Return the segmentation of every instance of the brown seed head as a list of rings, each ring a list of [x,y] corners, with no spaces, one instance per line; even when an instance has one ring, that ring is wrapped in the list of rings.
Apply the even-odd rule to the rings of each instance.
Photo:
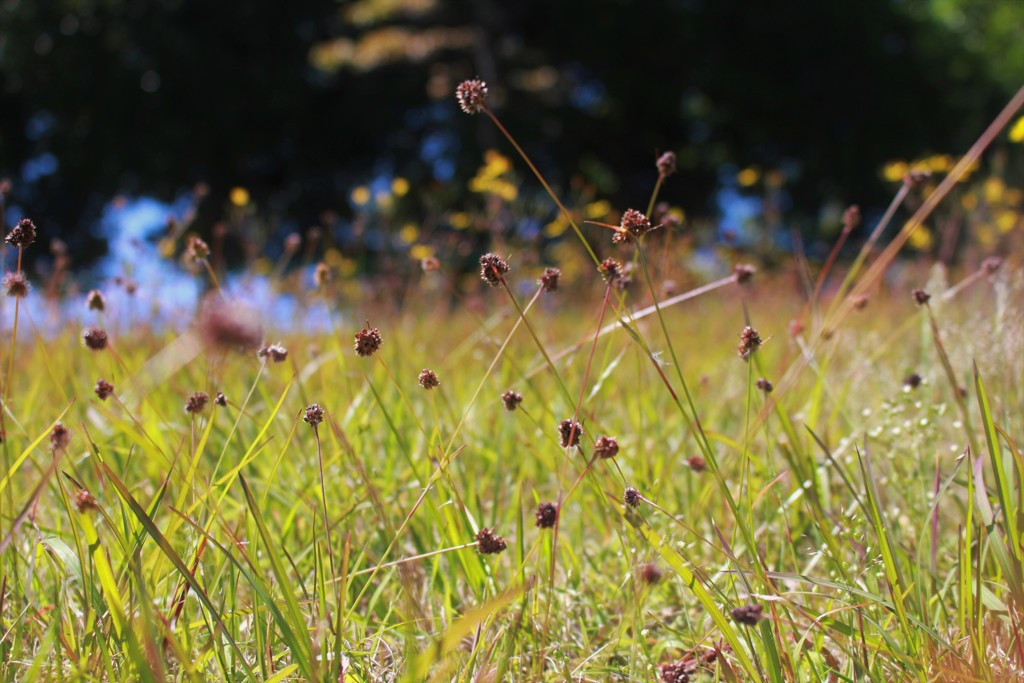
[[[486,99],[488,92],[487,84],[483,81],[478,79],[470,79],[459,84],[456,89],[456,97],[461,108],[466,114],[476,114],[486,109]]]
[[[105,400],[114,393],[114,389],[113,385],[104,379],[99,379],[95,386],[94,391],[101,400]]]
[[[507,262],[494,253],[488,253],[480,257],[481,273],[481,278],[491,286],[498,286],[503,280],[503,275],[509,271],[509,266]]]
[[[50,450],[54,452],[65,450],[70,443],[71,431],[65,426],[59,422],[54,425],[50,435]]]
[[[635,508],[638,507],[641,497],[639,492],[636,488],[628,487],[624,490],[623,500],[626,506]]]
[[[560,269],[552,267],[547,267],[539,279],[539,284],[544,292],[553,292],[558,289],[560,274]]]
[[[10,297],[21,298],[26,297],[31,288],[29,282],[24,272],[19,271],[17,272],[8,272],[3,276],[2,284],[5,294]]]
[[[476,536],[478,551],[482,554],[498,554],[504,551],[507,546],[506,540],[495,534],[492,530],[485,527],[480,530]]]
[[[214,403],[219,406],[224,407],[227,405],[227,399],[224,393],[218,391],[214,399]]]
[[[662,664],[659,669],[659,675],[663,683],[690,683],[690,677],[691,673],[695,673],[697,668],[695,660],[689,659],[685,659],[675,662]]]
[[[596,440],[594,451],[594,455],[604,459],[613,458],[619,453],[619,445],[615,437],[603,436]]]
[[[208,258],[210,251],[209,246],[198,236],[193,235],[188,238],[186,251],[186,255],[190,260],[195,262],[202,261]]]
[[[861,221],[861,212],[858,205],[851,205],[843,212],[842,221],[843,231],[848,233],[858,227]]]
[[[863,295],[859,295],[857,296],[851,297],[851,302],[855,310],[863,310],[867,305],[869,300],[867,296]]]
[[[428,369],[424,369],[419,373],[418,380],[421,387],[428,390],[438,387],[440,383],[437,374],[432,370]]]
[[[733,271],[737,283],[742,284],[746,284],[750,282],[756,272],[756,268],[752,265],[746,264],[738,264],[734,266]]]
[[[248,314],[245,310],[230,306],[218,298],[209,297],[200,311],[199,322],[200,333],[207,346],[223,349],[248,350],[258,348],[262,337],[262,330],[255,315]]]
[[[555,503],[546,502],[539,505],[535,513],[536,520],[535,525],[540,528],[553,528],[556,522],[558,515],[558,507]]]
[[[85,489],[80,489],[75,496],[75,506],[79,513],[84,513],[98,510],[100,506],[91,492]]]
[[[765,378],[762,377],[757,380],[756,385],[757,388],[766,394],[770,394],[774,388],[772,383]]]
[[[377,328],[372,328],[368,326],[355,334],[355,338],[354,348],[357,354],[362,357],[368,357],[374,354],[380,347],[382,343],[382,338]]]
[[[752,353],[758,349],[762,343],[762,341],[757,331],[750,326],[746,326],[740,333],[740,343],[738,346],[738,354],[743,360],[747,361]]]
[[[677,164],[676,153],[668,151],[658,157],[656,164],[659,174],[663,178],[669,177],[675,173],[677,169]]]
[[[102,350],[106,348],[108,343],[108,336],[106,332],[99,328],[89,328],[84,330],[82,336],[85,346],[91,350],[96,351]]]
[[[646,215],[641,212],[634,209],[627,209],[622,215],[619,227],[615,231],[613,238],[613,244],[628,244],[640,238],[652,229],[650,221]]]
[[[599,265],[598,269],[606,283],[611,284],[623,277],[624,273],[621,263],[611,258],[607,258]]]
[[[702,457],[694,455],[687,458],[687,464],[691,470],[698,473],[706,470],[706,462]]]
[[[731,612],[733,619],[739,623],[748,626],[756,626],[760,619],[764,618],[762,605],[754,603],[749,604],[734,608]]]
[[[209,400],[209,396],[206,392],[198,391],[192,394],[187,400],[185,406],[185,412],[189,414],[197,414],[203,412]]]
[[[518,392],[511,390],[506,390],[501,396],[501,398],[507,411],[514,411],[523,401],[523,396]]]
[[[101,312],[105,310],[105,299],[102,293],[97,288],[89,291],[86,297],[86,305],[88,310],[97,311]]]
[[[919,306],[925,306],[929,301],[932,296],[922,289],[915,289],[911,292],[915,303]]]
[[[26,218],[22,218],[11,230],[5,238],[7,244],[21,248],[25,248],[33,243],[37,234],[37,229],[31,219]]]
[[[573,419],[565,419],[560,422],[559,427],[560,443],[563,448],[574,447],[579,445],[580,438],[583,433],[583,429],[580,423]]]
[[[989,257],[984,260],[981,265],[981,269],[987,274],[991,274],[999,270],[1003,263],[1003,259],[999,257]]]
[[[638,577],[644,582],[648,584],[654,584],[659,582],[663,576],[661,571],[655,563],[642,563],[638,569]]]
[[[324,410],[316,402],[307,407],[304,414],[303,420],[311,426],[315,428],[322,423],[324,416]]]
[[[279,343],[261,347],[257,353],[258,357],[271,359],[274,363],[280,363],[286,360],[288,355],[288,350]]]
[[[314,283],[318,289],[323,289],[329,284],[332,279],[332,272],[330,266],[322,261],[316,267],[313,274]]]
[[[916,373],[912,373],[904,379],[904,386],[908,387],[911,389],[915,389],[919,387],[923,381],[921,376]]]

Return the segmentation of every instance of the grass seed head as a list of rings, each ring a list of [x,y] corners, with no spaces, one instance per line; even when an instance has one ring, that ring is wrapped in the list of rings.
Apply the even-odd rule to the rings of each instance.
[[[5,239],[7,244],[20,248],[25,248],[32,244],[36,238],[37,234],[37,229],[31,219],[23,218],[10,230]]]
[[[619,452],[619,445],[615,437],[606,436],[602,436],[595,442],[594,455],[604,459],[614,458]]]
[[[691,680],[691,674],[696,673],[698,668],[696,660],[692,659],[682,659],[676,662],[662,664],[659,669],[659,675],[663,683],[689,683]]]
[[[368,357],[373,355],[380,347],[382,343],[382,338],[377,328],[372,328],[368,326],[355,334],[354,341],[355,339],[354,348],[357,354],[362,357]]]
[[[274,363],[280,363],[286,360],[288,355],[288,350],[279,343],[261,347],[257,353],[258,357],[271,359]]]
[[[510,412],[516,410],[519,405],[523,402],[523,396],[518,392],[511,390],[506,390],[501,396],[503,402],[506,410]]]
[[[219,406],[224,407],[227,405],[227,399],[224,393],[218,391],[214,399],[214,403]]]
[[[616,260],[611,258],[607,258],[599,265],[598,270],[607,284],[612,284],[624,276],[624,272],[622,264]]]
[[[623,502],[629,507],[635,508],[638,507],[641,497],[639,491],[635,488],[631,487],[627,487],[624,492],[623,497]]]
[[[742,284],[748,284],[752,279],[757,270],[753,265],[747,264],[738,264],[734,266],[733,271],[737,283]]]
[[[687,464],[691,470],[698,473],[706,470],[706,461],[702,457],[694,455],[687,458]]]
[[[94,391],[101,400],[105,400],[114,393],[114,386],[109,382],[104,379],[99,379],[96,383]]]
[[[86,489],[81,489],[76,494],[74,504],[79,513],[84,513],[99,510],[99,505],[92,493]]]
[[[186,255],[188,259],[194,262],[203,261],[207,259],[210,253],[209,247],[206,242],[197,236],[191,235],[188,240],[186,250]]]
[[[641,212],[634,209],[627,209],[623,214],[621,218],[619,227],[615,231],[613,238],[613,244],[631,244],[634,240],[638,240],[644,235],[652,229],[651,223],[648,217]]]
[[[655,563],[642,563],[638,569],[638,576],[644,583],[651,584],[659,583],[663,576],[662,572]]]
[[[551,267],[547,267],[539,279],[539,284],[544,292],[553,292],[557,290],[561,273],[558,268]]]
[[[58,451],[62,451],[66,449],[70,442],[71,436],[71,431],[59,421],[54,426],[50,434],[50,450],[54,452]]]
[[[481,273],[481,278],[491,286],[496,287],[502,283],[504,274],[509,271],[509,264],[495,253],[488,253],[480,257]]]
[[[757,380],[756,385],[757,388],[766,394],[770,394],[774,388],[772,383],[765,378],[762,377]]]
[[[753,328],[746,325],[739,335],[741,340],[738,346],[738,355],[745,361],[749,360],[750,355],[761,346],[762,340],[757,331]]]
[[[539,505],[535,513],[536,520],[535,525],[540,528],[553,528],[556,522],[558,515],[558,507],[555,503],[546,502]]]
[[[904,380],[903,384],[910,389],[916,389],[920,386],[922,382],[922,378],[919,374],[915,373],[910,373]]]
[[[22,271],[16,272],[8,272],[3,276],[2,284],[5,294],[10,297],[23,298],[27,295],[31,288],[26,276]]]
[[[560,443],[563,448],[574,447],[579,445],[580,438],[583,433],[582,425],[577,421],[573,419],[564,419],[559,424]]]
[[[927,305],[931,297],[931,295],[922,289],[913,289],[912,294],[913,298],[916,305],[921,306]]]
[[[438,387],[440,384],[437,374],[432,370],[428,369],[424,369],[419,373],[418,380],[421,387],[428,390]]]
[[[456,89],[456,98],[462,110],[468,114],[476,114],[486,110],[486,98],[488,93],[488,89],[486,83],[479,79],[470,79],[459,84]]]
[[[677,169],[677,163],[676,154],[668,150],[658,157],[656,164],[659,174],[662,178],[666,178],[674,174]]]
[[[99,351],[105,349],[108,343],[108,335],[103,329],[97,328],[88,328],[82,333],[83,342],[88,349],[95,351]]]
[[[861,213],[859,205],[850,205],[844,212],[842,216],[842,221],[843,231],[848,233],[857,228],[861,222]]]
[[[305,409],[303,420],[312,427],[315,428],[322,423],[324,416],[324,410],[317,403],[313,403]]]
[[[750,626],[756,626],[759,621],[764,618],[762,605],[754,603],[750,603],[731,610],[731,614],[734,620],[743,625]]]
[[[89,291],[86,297],[86,306],[88,310],[101,312],[105,310],[105,299],[102,293],[97,288]]]
[[[504,551],[507,546],[506,540],[494,533],[492,529],[484,527],[477,533],[476,538],[478,551],[482,554],[498,554]]]
[[[206,392],[198,391],[192,394],[187,400],[185,406],[185,412],[189,414],[198,414],[203,412],[209,400],[209,396]]]

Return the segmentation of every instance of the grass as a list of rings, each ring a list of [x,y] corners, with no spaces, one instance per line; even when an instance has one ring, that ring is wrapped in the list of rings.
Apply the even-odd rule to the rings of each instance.
[[[818,273],[800,259],[776,275],[734,276],[672,296],[660,296],[661,282],[691,280],[670,237],[657,230],[613,249],[604,230],[592,232],[558,202],[595,266],[605,254],[634,264],[632,285],[603,281],[594,270],[552,292],[533,284],[541,269],[486,267],[481,306],[447,307],[437,299],[446,266],[409,290],[400,310],[332,311],[333,333],[313,334],[269,321],[282,347],[263,357],[200,344],[203,316],[183,335],[144,328],[116,330],[116,311],[108,313],[109,346],[86,350],[76,327],[47,340],[23,319],[4,390],[4,470],[0,479],[0,676],[5,680],[441,680],[1002,681],[1024,676],[1020,621],[1024,599],[1024,478],[1021,364],[1024,276],[1010,265],[951,272],[911,262],[896,280],[879,278],[898,249],[861,257],[844,273]],[[353,352],[353,336],[368,316],[384,341],[377,351]],[[558,424],[571,418],[583,425],[579,447],[565,446]],[[534,525],[541,503],[557,503],[557,522],[548,529]],[[599,436],[616,436],[620,451],[608,459],[593,453]],[[736,349],[746,325],[761,333],[744,360]],[[114,395],[103,401],[92,390],[101,376],[114,384]],[[436,372],[441,385],[427,390],[417,382],[424,367]],[[509,389],[523,394],[523,404],[508,411],[501,397]],[[235,303],[203,262],[217,296]],[[925,288],[933,298],[915,306],[913,288]],[[72,432],[67,443],[53,437],[58,422]],[[227,397],[199,406],[197,392]],[[867,298],[859,308],[835,290]]]

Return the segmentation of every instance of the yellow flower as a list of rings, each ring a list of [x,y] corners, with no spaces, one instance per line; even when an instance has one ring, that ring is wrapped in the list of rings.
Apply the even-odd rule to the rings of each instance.
[[[891,182],[901,182],[909,170],[907,162],[897,160],[886,163],[882,170],[882,175],[885,180]]]
[[[761,174],[760,169],[755,166],[750,166],[740,171],[737,176],[737,182],[743,187],[750,187],[756,184],[760,180]]]
[[[584,214],[586,218],[591,220],[606,217],[612,210],[612,205],[606,200],[599,200],[587,204],[584,208]]]
[[[414,242],[419,235],[419,230],[417,226],[411,223],[407,223],[399,230],[399,237],[402,242],[406,244],[410,244]]]
[[[241,207],[247,206],[250,200],[250,195],[247,189],[243,187],[234,187],[230,192],[229,197],[230,201],[234,206]]]
[[[920,251],[930,250],[934,243],[934,238],[930,230],[925,226],[920,224],[910,233],[908,244],[913,248]],[[907,223],[904,230],[911,230],[913,223]]]
[[[392,181],[391,186],[392,193],[397,197],[404,197],[409,191],[410,185],[407,179],[399,176],[394,178]]]
[[[358,206],[364,206],[370,201],[371,195],[369,188],[365,186],[358,186],[351,191],[351,201]]]
[[[430,257],[434,255],[434,250],[432,246],[424,244],[414,244],[410,249],[410,258],[417,260],[422,260]]]
[[[1013,211],[1005,210],[998,213],[995,219],[997,230],[1002,234],[1006,234],[1012,231],[1017,224],[1019,217],[1017,213]]]
[[[1021,116],[1012,126],[1009,132],[1009,137],[1010,141],[1019,143],[1024,141],[1024,116]]]

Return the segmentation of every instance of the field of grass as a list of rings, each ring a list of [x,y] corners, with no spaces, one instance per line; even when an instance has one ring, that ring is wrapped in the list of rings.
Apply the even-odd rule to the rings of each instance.
[[[23,313],[4,366],[2,468],[0,472],[0,676],[3,680],[624,681],[1003,681],[1024,677],[1020,621],[1024,602],[1024,461],[1019,450],[1024,432],[1024,276],[1015,264],[989,260],[949,271],[923,261],[906,263],[883,278],[912,225],[885,248],[833,269],[817,292],[821,268],[799,261],[771,275],[738,267],[721,281],[697,282],[668,240],[627,219],[614,232],[573,224],[591,237],[576,248],[596,251],[593,271],[555,287],[539,266],[520,267],[504,254],[483,258],[477,303],[450,305],[445,258],[410,289],[401,307],[382,311],[335,305],[326,333],[310,333],[271,319],[259,334],[233,293],[214,288],[214,293],[184,333],[118,325],[115,311],[89,313],[97,324],[44,339]],[[632,265],[631,283],[596,275],[604,255]]]

